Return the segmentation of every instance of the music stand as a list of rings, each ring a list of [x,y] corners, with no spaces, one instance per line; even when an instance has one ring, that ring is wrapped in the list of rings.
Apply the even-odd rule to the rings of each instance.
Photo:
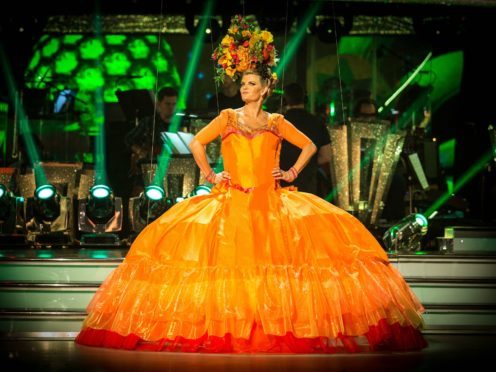
[[[121,109],[127,121],[137,123],[139,120],[149,116],[153,116],[155,111],[155,102],[153,94],[151,90],[141,89],[134,90],[129,90],[125,91],[117,90],[116,93]]]
[[[406,164],[406,168],[408,184],[409,202],[409,214],[413,213],[413,197],[414,187],[417,183],[423,191],[427,191],[430,187],[421,162],[417,152],[412,153],[406,153],[402,154]]]

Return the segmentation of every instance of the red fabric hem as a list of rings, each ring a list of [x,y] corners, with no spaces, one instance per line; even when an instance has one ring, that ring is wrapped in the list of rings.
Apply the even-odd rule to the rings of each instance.
[[[123,336],[113,331],[85,328],[79,333],[75,341],[77,344],[89,346],[133,350],[180,352],[221,353],[321,353],[354,352],[388,350],[401,351],[420,350],[428,345],[419,330],[410,326],[402,327],[398,324],[389,325],[385,320],[381,320],[377,325],[371,327],[365,335],[369,345],[359,345],[355,337],[339,335],[337,339],[330,339],[326,337],[306,338],[298,338],[289,332],[284,336],[265,335],[261,331],[261,327],[254,324],[251,332],[250,339],[235,339],[229,333],[222,337],[204,335],[197,339],[189,339],[179,336],[174,339],[162,339],[155,341],[146,341],[133,334]]]

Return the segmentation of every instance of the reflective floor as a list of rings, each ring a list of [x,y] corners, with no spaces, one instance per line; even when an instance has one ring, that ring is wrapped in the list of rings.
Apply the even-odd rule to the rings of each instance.
[[[231,371],[441,371],[458,370],[462,367],[475,369],[478,365],[494,362],[494,347],[496,340],[496,335],[458,335],[428,334],[426,337],[429,347],[419,352],[373,352],[357,354],[313,355],[279,355],[257,354],[247,355],[225,354],[198,354],[141,352],[94,348],[78,346],[72,340],[42,341],[0,340],[1,371],[29,370],[34,371],[132,371],[137,372],[146,371],[213,371],[218,372]]]

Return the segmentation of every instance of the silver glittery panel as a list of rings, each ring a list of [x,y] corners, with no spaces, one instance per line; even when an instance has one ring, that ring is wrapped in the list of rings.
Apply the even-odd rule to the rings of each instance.
[[[384,205],[387,196],[393,179],[393,175],[396,169],[405,142],[406,134],[403,132],[398,134],[389,134],[387,139],[385,151],[384,150],[387,165],[385,165],[384,173],[389,176],[381,178],[382,184],[378,184],[377,199],[378,205],[374,209],[372,217],[374,222],[380,218]]]
[[[49,163],[41,163],[46,176],[48,182],[56,187],[60,185],[60,191],[63,196],[67,196],[71,198],[77,194],[76,186],[76,182],[78,173],[83,167],[83,163],[58,163],[53,162]],[[62,188],[67,188],[63,194],[62,192]]]
[[[383,161],[381,165],[381,173],[380,182],[378,183],[375,202],[372,208],[371,223],[375,223],[381,215],[387,195],[388,195],[393,176],[402,151],[406,136],[406,133],[400,133],[398,134],[388,134],[384,151]]]
[[[28,198],[33,196],[36,188],[35,183],[35,178],[33,173],[28,173],[26,174],[17,176],[17,183],[19,191],[19,195],[25,198]]]
[[[9,188],[15,188],[14,181],[16,177],[17,172],[15,168],[12,168],[7,167],[3,168],[0,168],[0,183]],[[15,190],[10,190],[13,191]]]
[[[82,163],[63,163],[52,162],[48,163],[40,163],[45,175],[48,183],[54,185],[62,196],[66,196],[71,198],[77,194],[77,179],[78,173],[82,168]],[[20,195],[26,198],[33,196],[36,187],[34,174],[32,170],[24,175],[19,175],[17,178],[17,182],[19,186],[19,191]]]
[[[111,15],[101,16],[101,32],[106,33],[159,33],[182,34],[190,34],[185,25],[185,15],[137,15]],[[67,16],[69,15],[50,16],[43,31],[47,33],[95,33],[95,20],[94,16],[89,15]]]
[[[348,173],[349,175],[349,162],[347,140],[347,126],[340,126],[336,127],[328,127],[331,141],[331,152],[330,171],[333,190],[335,190],[335,204],[341,208],[347,210],[351,210],[350,201],[350,187]]]
[[[401,154],[405,136],[404,133],[396,134],[388,133],[390,125],[388,121],[352,121],[348,125],[328,128],[331,140],[331,176],[333,187],[336,192],[336,205],[355,214],[363,223],[375,223],[382,211],[394,170]]]
[[[353,26],[350,31],[350,35],[414,35],[415,31],[413,25],[413,21],[412,17],[382,16],[379,17],[375,16],[355,15],[353,18]]]
[[[191,156],[183,157],[173,156],[170,160],[168,169],[163,181],[163,186],[167,194],[167,195],[176,194],[175,196],[185,196],[192,191],[199,183],[199,170],[193,157]],[[142,171],[145,178],[145,185],[150,183],[148,181],[154,177],[157,165],[155,164],[142,164]],[[179,181],[183,184],[178,184]]]
[[[77,193],[77,196],[78,200],[85,199],[89,196],[89,191],[92,186],[93,186],[95,177],[95,173],[94,170],[83,170],[80,175],[79,181],[79,185]]]
[[[350,203],[356,208],[362,202],[368,202],[375,191],[371,186],[375,186],[375,181],[377,177],[379,157],[382,151],[383,143],[383,139],[388,129],[389,122],[365,122],[353,121],[348,125],[350,126],[349,143],[349,148],[351,164],[351,199]],[[370,147],[362,155],[362,150],[364,143],[369,143]],[[370,175],[371,182],[361,182],[361,177],[367,177]],[[365,156],[364,160],[361,156]]]

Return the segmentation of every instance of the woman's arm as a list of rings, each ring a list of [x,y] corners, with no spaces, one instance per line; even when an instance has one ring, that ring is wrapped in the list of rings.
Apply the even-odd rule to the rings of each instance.
[[[226,179],[230,179],[229,173],[225,172],[215,173],[209,164],[206,153],[206,145],[216,139],[221,134],[227,123],[227,113],[223,110],[220,115],[213,120],[206,126],[198,132],[190,143],[189,147],[198,166],[207,179],[211,183],[218,183]]]
[[[298,147],[302,150],[294,165],[288,170],[284,171],[279,168],[275,168],[272,173],[275,179],[281,179],[287,182],[291,182],[295,179],[301,171],[308,163],[312,156],[316,153],[317,149],[314,143],[304,134],[286,120],[284,120],[279,125],[279,131],[284,139]]]

